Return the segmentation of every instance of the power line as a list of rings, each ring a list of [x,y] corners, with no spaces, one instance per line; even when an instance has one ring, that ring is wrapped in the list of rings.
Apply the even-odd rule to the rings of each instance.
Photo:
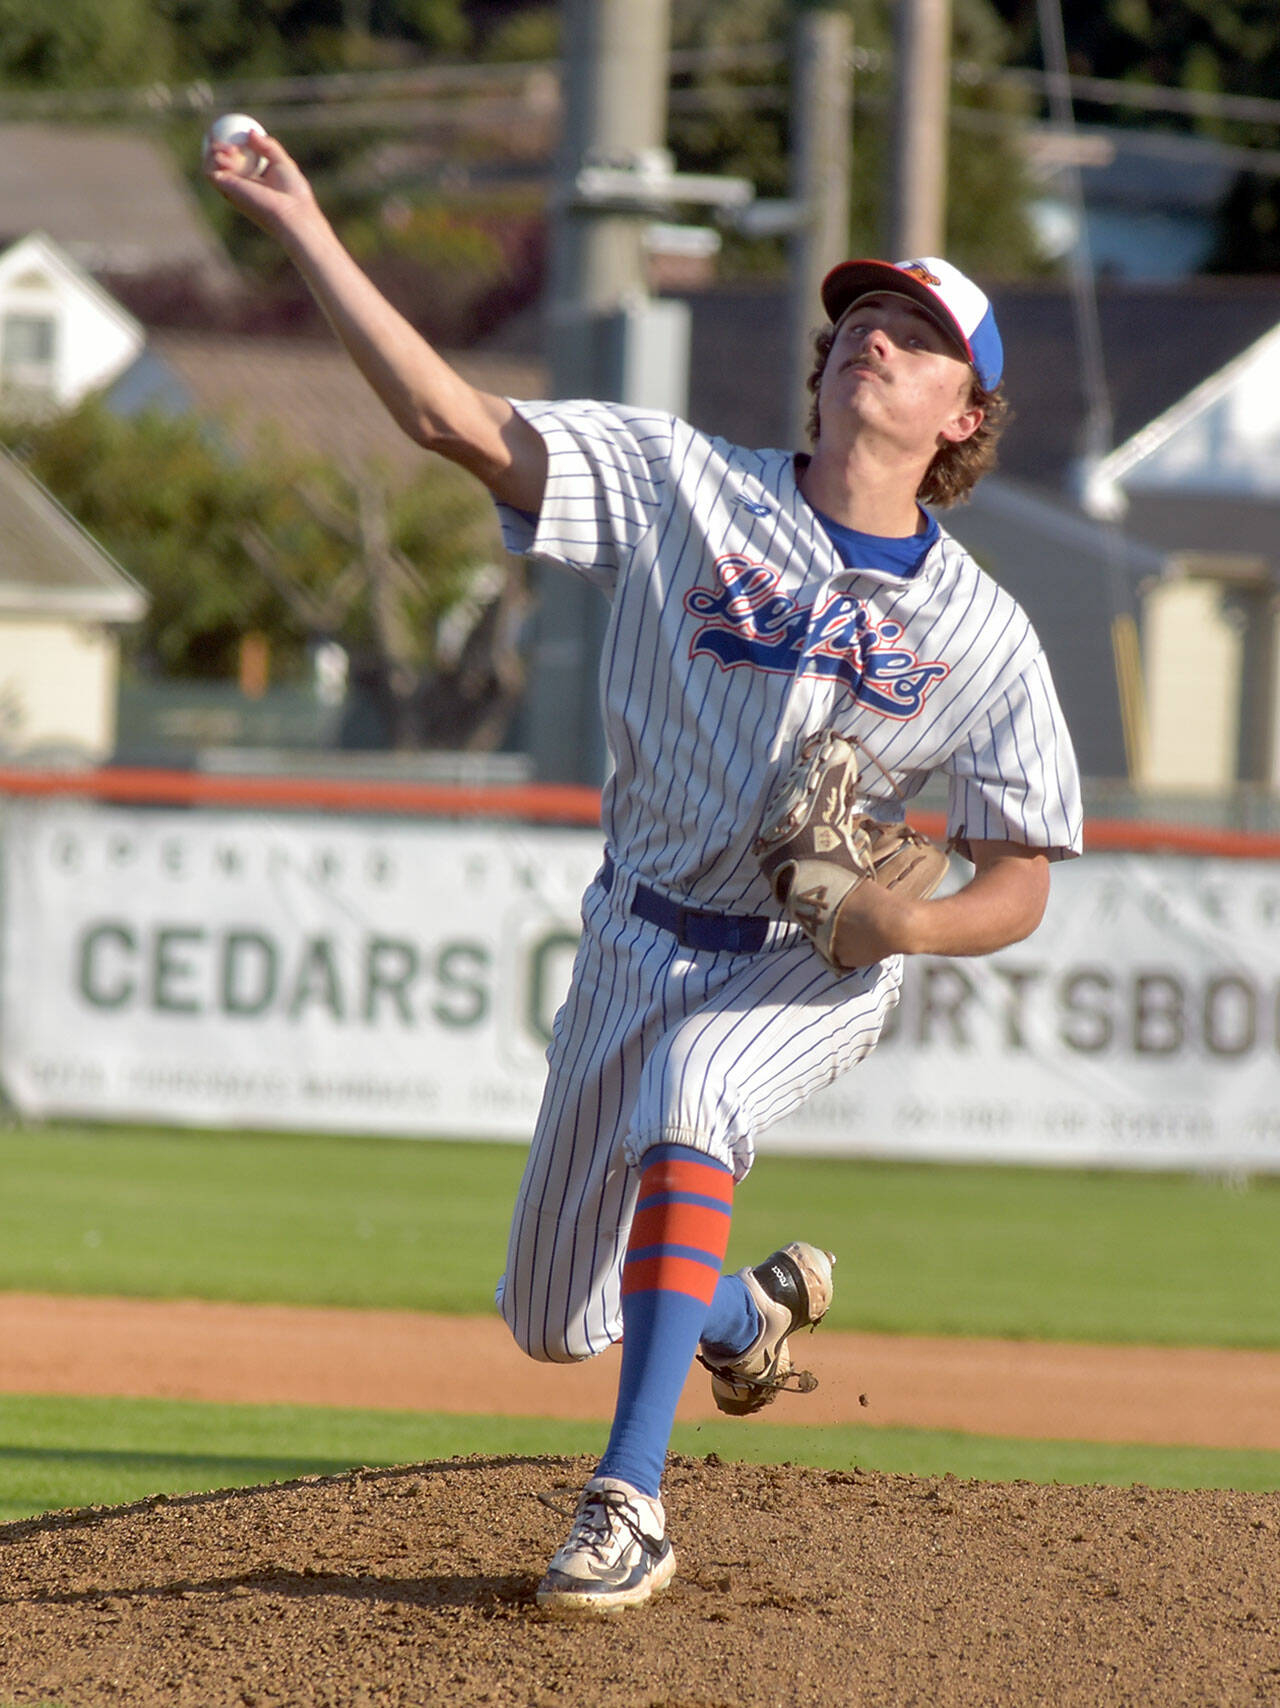
[[[214,112],[248,106],[340,105],[348,101],[464,98],[478,91],[523,95],[541,104],[558,101],[559,61],[484,64],[436,64],[392,71],[343,72],[289,77],[236,79],[75,90],[0,90],[0,120],[135,117],[157,119]],[[1064,74],[1072,103],[1280,127],[1280,98],[1200,91]],[[741,72],[767,72],[787,66],[786,50],[781,44],[673,50],[667,64],[672,77]],[[990,67],[971,61],[954,62],[953,80],[963,88],[1003,87],[1034,93],[1048,100],[1052,81],[1048,71],[1019,67]],[[854,69],[871,78],[890,70],[890,55],[859,47],[852,53]],[[743,89],[737,93],[785,102],[785,91]],[[701,90],[674,91],[685,104],[697,99]]]

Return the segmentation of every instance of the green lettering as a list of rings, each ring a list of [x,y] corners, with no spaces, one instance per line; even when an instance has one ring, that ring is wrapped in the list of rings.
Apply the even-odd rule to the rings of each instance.
[[[578,947],[579,936],[563,931],[555,931],[540,940],[530,954],[526,1020],[532,1033],[546,1044],[551,1040],[555,1013],[560,1005],[567,980],[565,976],[565,958],[571,959]]]
[[[325,937],[308,939],[302,956],[294,989],[287,1012],[290,1019],[297,1019],[305,1007],[317,1002],[328,1010],[334,1019],[341,1021],[344,1017],[340,983],[331,942]]]
[[[374,1021],[379,993],[390,996],[397,1014],[404,1023],[411,1024],[413,1017],[407,990],[419,971],[419,959],[416,947],[408,941],[373,937],[366,945],[365,966],[365,995],[363,1016],[366,1022]]]
[[[442,993],[432,1008],[432,1015],[444,1026],[462,1028],[478,1024],[489,1010],[489,998],[483,975],[490,966],[489,953],[483,945],[462,942],[445,945],[440,952],[435,966]]]
[[[127,959],[137,953],[137,942],[133,931],[126,925],[114,922],[105,922],[89,929],[82,937],[79,950],[77,984],[80,993],[87,1002],[100,1009],[118,1009],[128,1003],[136,995],[136,980],[125,970],[120,970],[113,981],[108,982],[104,976],[103,955],[113,947]]]
[[[250,930],[230,931],[223,942],[221,958],[221,1007],[229,1016],[255,1016],[264,1012],[272,1002],[277,992],[279,956],[275,944],[262,933]]]
[[[182,946],[203,942],[205,935],[203,928],[191,926],[171,926],[158,929],[153,944],[152,967],[152,985],[153,1005],[158,1012],[196,1014],[201,1010],[197,996],[183,993],[175,987],[185,978],[191,978],[198,970],[190,959],[183,959],[178,952]]]

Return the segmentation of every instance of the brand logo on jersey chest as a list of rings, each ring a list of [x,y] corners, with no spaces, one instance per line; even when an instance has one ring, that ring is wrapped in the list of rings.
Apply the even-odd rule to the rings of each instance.
[[[931,689],[949,674],[949,666],[941,660],[922,660],[901,642],[903,626],[890,618],[875,623],[862,600],[838,592],[820,605],[805,605],[778,590],[778,572],[737,554],[729,554],[716,561],[717,588],[693,588],[684,599],[686,611],[703,620],[690,645],[690,657],[710,656],[725,670],[744,666],[769,672],[832,680],[842,683],[860,703],[896,720],[910,720],[920,712]]]

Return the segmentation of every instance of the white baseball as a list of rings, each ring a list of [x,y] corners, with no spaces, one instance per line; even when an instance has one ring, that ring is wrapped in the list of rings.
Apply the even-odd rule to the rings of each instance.
[[[246,114],[234,113],[220,116],[210,126],[205,136],[203,149],[205,164],[209,164],[210,152],[215,145],[229,145],[239,150],[239,159],[234,169],[243,177],[256,177],[264,171],[268,163],[265,157],[257,152],[253,138],[266,134],[265,129],[258,121]]]

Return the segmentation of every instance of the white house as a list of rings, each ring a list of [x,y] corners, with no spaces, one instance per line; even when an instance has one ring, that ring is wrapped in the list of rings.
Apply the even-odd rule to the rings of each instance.
[[[1149,736],[1144,781],[1153,788],[1223,789],[1239,779],[1280,787],[1280,390],[1280,325],[1276,325],[1129,437],[1098,465],[1089,484],[1094,500],[1122,517],[1125,527],[1169,548],[1168,571],[1143,589],[1141,606]]]
[[[147,340],[143,326],[43,232],[33,232],[0,253],[0,407],[8,411],[32,407],[60,410],[74,407],[87,393],[106,387],[137,359]]]
[[[0,453],[0,763],[95,763],[110,756],[115,742],[118,658],[116,625],[138,621],[146,611],[146,595],[11,456]]]

